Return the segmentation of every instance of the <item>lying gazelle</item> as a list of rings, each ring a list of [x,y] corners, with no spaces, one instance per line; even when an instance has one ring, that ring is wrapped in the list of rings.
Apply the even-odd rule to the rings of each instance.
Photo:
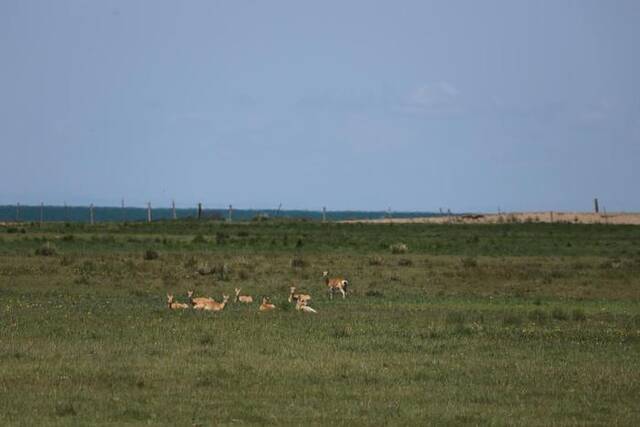
[[[253,299],[252,296],[248,295],[240,295],[241,288],[235,288],[235,302],[248,303],[253,303]]]
[[[333,299],[333,295],[336,291],[340,291],[344,300],[345,296],[346,298],[347,288],[349,284],[348,280],[342,277],[338,277],[330,278],[328,271],[323,271],[323,278],[325,278],[325,282],[328,288],[328,291],[331,299]]]
[[[298,299],[296,303],[296,310],[301,311],[307,313],[314,313],[318,314],[316,310],[308,306],[307,305],[307,300],[302,300]]]
[[[303,301],[307,302],[307,301],[311,300],[311,296],[308,294],[295,293],[296,289],[296,287],[291,285],[290,289],[290,293],[288,299],[289,303],[294,302]]]
[[[190,289],[187,293],[187,295],[189,299],[190,304],[195,308],[196,305],[208,304],[213,302],[216,303],[216,302],[213,298],[203,297],[193,298],[194,291]]]
[[[274,304],[270,303],[268,298],[267,297],[263,297],[262,300],[262,302],[259,308],[259,311],[268,311],[273,310],[277,307]]]
[[[222,311],[225,307],[229,299],[229,296],[223,294],[223,300],[221,304],[215,301],[209,301],[194,305],[194,309],[209,311]]]
[[[173,295],[169,294],[167,294],[167,302],[168,308],[173,310],[178,309],[185,309],[190,308],[190,305],[183,303],[175,302],[174,297]]]

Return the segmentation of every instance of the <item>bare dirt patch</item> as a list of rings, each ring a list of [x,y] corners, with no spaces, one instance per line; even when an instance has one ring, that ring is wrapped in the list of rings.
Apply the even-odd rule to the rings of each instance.
[[[351,220],[343,222],[388,223],[435,223],[439,224],[460,223],[478,224],[515,223],[565,223],[588,224],[617,224],[640,225],[640,213],[610,213],[606,214],[596,213],[572,212],[562,212],[548,211],[546,212],[524,212],[481,214],[473,214],[412,218],[390,218],[367,220]]]

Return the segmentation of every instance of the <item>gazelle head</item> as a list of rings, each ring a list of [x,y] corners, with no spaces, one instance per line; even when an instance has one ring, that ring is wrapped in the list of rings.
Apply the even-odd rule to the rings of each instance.
[[[265,295],[262,299],[262,304],[266,304],[268,303],[268,299]]]
[[[193,296],[194,292],[193,290],[189,290],[187,293],[188,298],[191,299]]]
[[[240,293],[241,289],[239,288],[235,288],[235,294],[237,297]]]
[[[168,304],[172,304],[174,301],[174,295],[168,294],[167,295],[167,302]]]
[[[328,277],[329,272],[328,271],[324,271],[322,277],[324,278]]]
[[[295,286],[291,286],[290,289],[290,293],[293,294],[295,292],[296,288]]]
[[[223,295],[223,304],[226,304],[229,299],[229,296],[227,295]]]

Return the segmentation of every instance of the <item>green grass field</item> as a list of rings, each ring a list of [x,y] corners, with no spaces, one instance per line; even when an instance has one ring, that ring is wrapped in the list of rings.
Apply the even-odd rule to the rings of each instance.
[[[24,224],[0,227],[0,425],[139,424],[165,425],[290,424],[409,425],[422,424],[639,425],[640,414],[640,226],[548,224],[456,225],[401,224],[387,225],[337,224],[274,220],[231,224],[203,221],[84,225],[80,224]],[[184,303],[188,288],[203,296],[233,295],[235,286],[255,297],[270,296],[279,310],[259,314],[257,305],[230,304],[220,313],[167,310],[165,293],[172,292]],[[351,292],[347,300],[328,298],[321,276],[323,269],[350,278]],[[285,301],[290,285],[312,294],[317,315],[299,313]],[[392,253],[390,246],[401,242],[409,246],[406,253]]]

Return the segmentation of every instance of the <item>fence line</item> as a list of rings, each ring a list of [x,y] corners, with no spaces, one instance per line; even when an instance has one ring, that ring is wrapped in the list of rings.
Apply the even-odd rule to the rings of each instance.
[[[130,221],[151,222],[161,220],[194,219],[213,219],[230,222],[236,220],[242,221],[255,219],[288,217],[289,218],[304,218],[323,222],[344,219],[378,219],[390,216],[390,211],[329,211],[325,205],[313,210],[297,209],[283,210],[281,203],[277,207],[265,209],[238,208],[230,204],[225,207],[217,203],[206,204],[202,202],[191,204],[177,204],[174,199],[165,207],[152,207],[151,203],[147,202],[145,207],[127,207],[123,198],[119,207],[113,206],[96,206],[92,203],[87,206],[70,206],[65,202],[61,205],[24,205],[20,203],[9,205],[0,206],[0,221],[9,222],[78,222],[93,224],[104,222]],[[426,216],[441,216],[434,212],[394,212],[392,216],[396,218]],[[449,209],[446,215],[452,215]]]

